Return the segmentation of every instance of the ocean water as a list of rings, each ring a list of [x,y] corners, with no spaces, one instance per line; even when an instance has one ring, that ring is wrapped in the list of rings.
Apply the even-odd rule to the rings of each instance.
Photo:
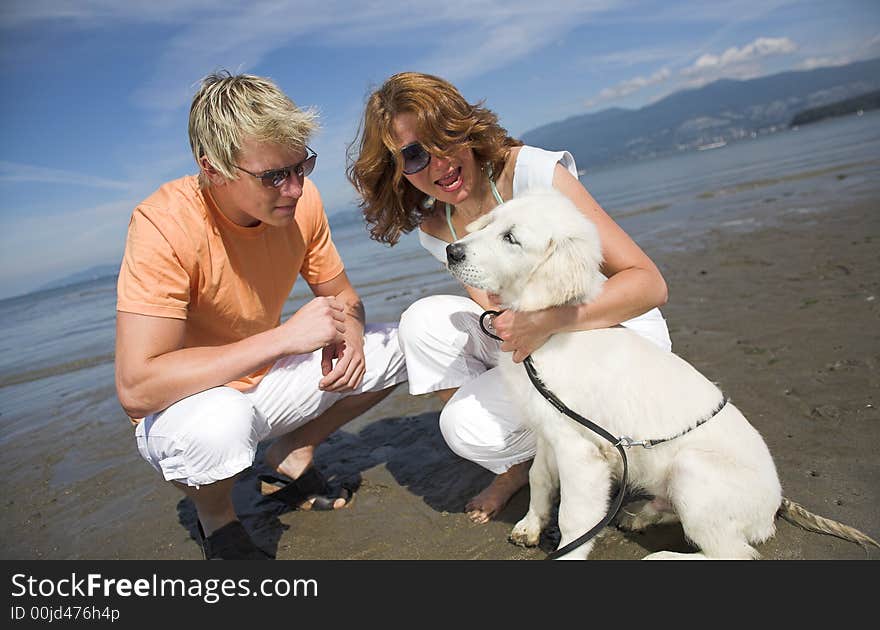
[[[695,247],[713,230],[741,231],[798,220],[802,215],[822,211],[830,199],[864,200],[875,197],[880,178],[880,112],[820,122],[800,129],[733,143],[724,147],[587,172],[580,178],[598,201],[652,256],[665,250]],[[0,448],[16,443],[30,432],[62,422],[67,433],[84,424],[118,424],[125,417],[115,397],[113,363],[115,312],[115,278],[107,278],[0,301]],[[461,291],[438,262],[421,249],[414,234],[408,235],[393,249],[371,241],[357,216],[332,216],[333,235],[353,283],[362,295],[370,321],[394,321],[414,299],[438,292]],[[300,280],[288,302],[284,316],[291,314],[308,298],[308,287]],[[83,469],[66,471],[67,475],[88,474]],[[101,468],[101,461],[90,463],[91,469]]]

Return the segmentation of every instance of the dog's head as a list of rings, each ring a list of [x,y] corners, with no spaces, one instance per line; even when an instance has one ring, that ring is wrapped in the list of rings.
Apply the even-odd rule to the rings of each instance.
[[[553,306],[591,301],[597,296],[605,279],[600,270],[602,259],[601,247],[596,227],[574,205],[569,199],[557,191],[550,190],[527,194],[502,204],[490,213],[469,225],[469,235],[447,246],[447,258],[450,271],[465,284],[499,295],[505,307],[523,311],[544,309]]]

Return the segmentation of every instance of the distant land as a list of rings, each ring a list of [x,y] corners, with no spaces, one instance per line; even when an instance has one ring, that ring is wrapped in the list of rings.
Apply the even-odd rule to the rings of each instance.
[[[699,88],[676,92],[652,104],[636,110],[613,108],[573,117],[525,132],[519,137],[524,143],[550,150],[567,150],[573,153],[580,170],[609,164],[649,158],[716,145],[786,129],[794,116],[807,109],[827,105],[880,89],[880,58],[841,66],[786,72],[748,80],[720,80]]]
[[[54,289],[117,275],[121,264],[116,264],[105,264],[94,266],[84,270],[71,274],[50,282],[37,288],[35,291],[41,291]]]
[[[880,108],[880,89],[857,97],[847,99],[823,106],[811,108],[798,113],[792,119],[789,126],[794,127],[820,121],[827,118],[841,116]]]

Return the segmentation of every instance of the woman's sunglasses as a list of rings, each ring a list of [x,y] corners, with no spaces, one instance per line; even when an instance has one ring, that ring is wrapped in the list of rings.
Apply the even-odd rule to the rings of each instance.
[[[299,178],[303,178],[309,175],[314,169],[316,162],[317,154],[310,148],[306,145],[307,156],[304,160],[294,165],[282,167],[282,168],[265,171],[261,173],[253,173],[237,165],[232,165],[236,168],[254,177],[260,179],[263,186],[270,188],[279,188],[293,173]]]
[[[417,173],[427,167],[431,159],[431,154],[418,142],[414,142],[407,145],[401,149],[401,153],[403,160],[403,173],[409,175]]]

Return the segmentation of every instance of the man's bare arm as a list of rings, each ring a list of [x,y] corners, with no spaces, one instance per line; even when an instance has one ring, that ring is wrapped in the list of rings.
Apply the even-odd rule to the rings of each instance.
[[[149,316],[123,312],[117,312],[116,357],[116,385],[120,401],[127,414],[136,419],[157,412],[190,395],[224,384],[252,373],[284,356],[307,353],[342,340],[345,330],[343,308],[334,298],[318,298],[308,303],[280,326],[234,343],[221,346],[183,348],[186,320]]]

